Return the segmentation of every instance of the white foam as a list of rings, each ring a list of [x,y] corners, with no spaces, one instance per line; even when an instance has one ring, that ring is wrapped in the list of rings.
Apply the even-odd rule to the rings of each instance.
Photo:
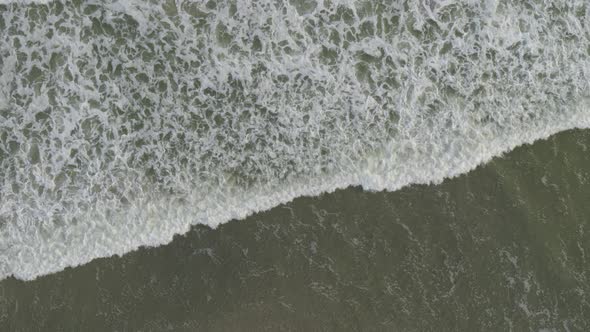
[[[54,1],[55,0],[0,0],[0,5],[5,5],[16,4],[21,5],[40,4],[48,4]]]
[[[22,14],[28,7],[14,4],[2,12],[0,43],[0,222],[0,279],[12,275],[25,281],[100,257],[123,254],[142,246],[162,245],[200,223],[215,227],[232,219],[239,219],[304,195],[315,195],[358,184],[369,190],[395,190],[413,183],[436,183],[465,172],[506,151],[566,129],[590,127],[588,32],[590,12],[584,2],[542,6],[535,1],[512,4],[489,2],[432,2],[422,5],[334,1],[332,5],[299,3],[293,6],[269,0],[220,3],[214,9],[205,2],[177,2],[177,7],[160,7],[137,1],[116,1],[79,9],[49,5],[42,18]]]

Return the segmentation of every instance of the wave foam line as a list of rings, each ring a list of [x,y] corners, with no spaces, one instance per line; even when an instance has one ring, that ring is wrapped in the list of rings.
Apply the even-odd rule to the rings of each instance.
[[[524,144],[530,144],[539,139],[545,139],[558,132],[575,128],[590,128],[590,117],[586,110],[557,125],[546,125],[534,133],[516,133],[509,137],[498,138],[489,142],[483,142],[465,153],[471,158],[446,161],[442,158],[424,155],[401,167],[395,168],[383,167],[387,159],[383,155],[375,156],[366,162],[366,167],[356,173],[341,174],[315,179],[303,179],[295,183],[230,194],[219,191],[205,202],[187,200],[181,204],[173,199],[164,199],[131,206],[125,213],[111,217],[108,223],[96,223],[91,214],[84,217],[75,225],[55,226],[45,230],[39,229],[33,231],[14,228],[2,229],[3,245],[0,258],[0,280],[12,276],[19,279],[28,280],[83,264],[97,258],[124,254],[142,247],[153,247],[170,243],[175,235],[187,233],[192,225],[203,224],[214,228],[230,220],[243,219],[255,213],[265,211],[303,196],[316,196],[352,186],[361,186],[366,190],[378,191],[383,190],[394,191],[411,184],[436,184],[469,171],[493,158]],[[198,208],[202,205],[210,207],[204,210]],[[387,173],[380,173],[384,168],[389,168]],[[389,160],[397,159],[393,155]]]

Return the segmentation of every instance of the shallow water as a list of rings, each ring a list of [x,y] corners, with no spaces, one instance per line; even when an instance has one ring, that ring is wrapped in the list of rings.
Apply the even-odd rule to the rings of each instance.
[[[58,330],[227,331],[275,330],[526,331],[587,331],[590,327],[590,263],[588,256],[590,252],[590,131],[568,131],[531,145],[521,147],[469,173],[436,185],[414,185],[395,192],[367,192],[354,187],[313,198],[301,198],[240,221],[233,221],[214,229],[198,225],[166,246],[139,250],[123,256],[95,260],[88,264],[26,282],[11,278],[0,282],[0,325],[12,331]]]
[[[194,330],[316,329],[329,330],[589,330],[588,283],[589,156],[590,100],[590,6],[585,0],[363,1],[339,0],[150,0],[0,1],[0,322],[10,330]]]

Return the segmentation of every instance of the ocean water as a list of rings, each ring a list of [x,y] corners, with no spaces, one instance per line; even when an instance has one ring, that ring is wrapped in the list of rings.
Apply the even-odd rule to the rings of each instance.
[[[352,1],[348,0],[172,1],[2,1],[0,5],[0,280],[8,277],[29,280],[103,257],[125,254],[142,246],[159,246],[199,224],[214,228],[223,223],[269,209],[302,196],[312,196],[354,185],[370,191],[395,191],[412,184],[436,184],[469,171],[506,151],[564,130],[590,127],[590,5],[585,1],[474,1]]]
[[[368,192],[356,187],[314,197],[303,197],[242,220],[236,220],[213,229],[200,225],[165,246],[141,249],[119,257],[97,259],[85,265],[27,281],[10,278],[0,281],[0,327],[7,331],[439,331],[590,331],[590,130],[564,132],[531,145],[525,145],[470,172],[437,185],[412,185],[397,191]]]

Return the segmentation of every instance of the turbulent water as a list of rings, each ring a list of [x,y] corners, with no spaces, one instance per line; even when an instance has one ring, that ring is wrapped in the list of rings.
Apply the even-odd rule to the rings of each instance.
[[[0,278],[31,279],[100,257],[122,254],[144,245],[161,245],[198,223],[212,226],[272,207],[302,195],[313,195],[356,184],[370,190],[395,190],[412,183],[430,183],[463,173],[507,150],[569,128],[590,126],[590,6],[587,1],[495,0],[437,1],[266,0],[154,1],[5,1],[0,1]]]

